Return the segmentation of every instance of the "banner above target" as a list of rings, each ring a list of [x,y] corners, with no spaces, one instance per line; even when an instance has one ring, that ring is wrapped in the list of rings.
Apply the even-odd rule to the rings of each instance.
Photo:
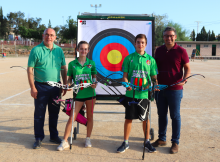
[[[145,16],[128,16],[130,17],[122,16],[98,16],[94,15],[92,16],[78,16],[78,28],[77,43],[83,40],[88,42],[90,45],[90,50],[87,57],[95,62],[97,71],[97,81],[102,80],[97,86],[96,91],[97,95],[113,96],[124,95],[125,93],[125,88],[118,84],[122,79],[123,74],[121,71],[122,64],[124,60],[124,58],[135,51],[135,39],[136,35],[141,34],[145,34],[147,37],[147,46],[145,50],[148,54],[152,56],[154,49],[154,35],[151,33],[154,33],[154,18]],[[102,79],[108,76],[108,78]]]

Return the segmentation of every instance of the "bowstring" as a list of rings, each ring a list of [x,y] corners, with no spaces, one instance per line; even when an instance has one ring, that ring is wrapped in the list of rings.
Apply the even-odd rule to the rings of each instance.
[[[46,82],[41,79],[35,76],[33,73],[28,71],[28,70],[21,66],[12,66],[9,68],[19,67],[25,70],[29,73],[35,77],[33,78],[36,78],[42,81],[42,82]]]

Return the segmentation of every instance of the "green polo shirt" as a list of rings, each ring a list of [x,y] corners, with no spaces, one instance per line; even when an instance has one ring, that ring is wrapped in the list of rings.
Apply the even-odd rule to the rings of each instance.
[[[83,66],[78,62],[78,59],[74,59],[76,60],[70,62],[68,66],[68,69],[67,76],[71,76],[72,77],[75,84],[86,83],[92,83],[92,75],[97,74],[96,68],[95,66],[95,62],[87,58],[86,57],[86,61]],[[87,88],[80,88],[78,93],[76,97],[77,98],[87,98],[91,97],[96,96],[95,89],[91,88],[93,87],[89,87]]]
[[[54,44],[53,45],[53,49],[51,50],[45,46],[43,42],[42,43],[33,48],[30,53],[28,63],[28,67],[32,67],[34,68],[34,72],[35,80],[39,82],[43,82],[50,81],[59,82],[60,80],[60,76],[61,66],[67,65],[66,64],[64,54],[62,49],[58,46]]]
[[[126,57],[124,60],[122,67],[122,72],[124,72],[128,73],[128,82],[135,85],[144,87],[148,86],[148,82],[151,80],[151,76],[157,75],[158,72],[156,62],[154,58],[146,53],[146,51],[144,55],[141,55],[136,52],[134,52]],[[135,98],[138,99],[147,99],[148,97],[148,91],[135,91]],[[126,96],[129,97],[133,98],[133,90],[129,91],[126,91]]]

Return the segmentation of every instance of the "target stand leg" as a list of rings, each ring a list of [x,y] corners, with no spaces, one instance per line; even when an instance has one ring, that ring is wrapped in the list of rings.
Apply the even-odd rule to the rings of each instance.
[[[75,141],[77,137],[77,127],[74,127],[74,133],[73,131],[74,139]]]

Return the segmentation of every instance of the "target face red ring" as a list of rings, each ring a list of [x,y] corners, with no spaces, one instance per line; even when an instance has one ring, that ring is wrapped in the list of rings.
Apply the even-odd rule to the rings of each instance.
[[[94,61],[95,61],[97,72],[97,76],[98,78],[102,78],[107,76],[113,73],[118,73],[113,75],[109,76],[109,78],[114,79],[120,82],[123,74],[121,71],[122,64],[125,57],[130,54],[134,52],[135,52],[134,42],[135,38],[135,36],[128,32],[124,30],[120,29],[107,29],[97,34],[91,39],[89,43],[90,45],[90,51],[88,54],[88,58],[93,60]],[[103,83],[105,82],[106,83],[104,80]]]
[[[100,56],[100,60],[102,65],[105,65],[105,68],[110,71],[116,72],[121,70],[122,64],[123,62],[125,57],[129,55],[129,53],[128,51],[124,46],[119,43],[113,43],[106,45],[102,50]]]

